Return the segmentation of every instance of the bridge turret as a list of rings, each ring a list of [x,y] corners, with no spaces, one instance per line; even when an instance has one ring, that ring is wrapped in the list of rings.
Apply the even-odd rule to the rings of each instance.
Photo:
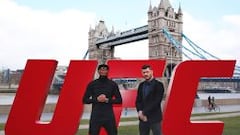
[[[164,9],[165,11],[170,7],[172,7],[169,1],[170,0],[161,0],[158,8],[160,9]]]
[[[108,30],[106,26],[104,21],[102,20],[100,20],[98,24],[95,28],[96,32],[95,34],[97,34],[94,36],[101,38],[105,37],[109,34],[108,31]]]
[[[150,0],[149,8],[148,12],[152,12],[152,7],[151,2]]]
[[[176,15],[176,19],[177,19],[179,23],[178,24],[178,29],[176,31],[179,33],[183,33],[183,15],[180,3],[179,5],[178,12]]]
[[[181,4],[179,4],[178,13],[178,17],[181,17],[182,17],[183,13],[182,14]],[[180,19],[181,18],[179,18],[179,19]]]

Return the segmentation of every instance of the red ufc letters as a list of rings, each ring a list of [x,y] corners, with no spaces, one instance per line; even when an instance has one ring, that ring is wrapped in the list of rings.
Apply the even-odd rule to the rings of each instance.
[[[5,135],[75,135],[78,129],[83,111],[83,107],[82,98],[87,85],[93,78],[97,64],[97,61],[91,60],[73,60],[70,62],[63,86],[60,93],[52,119],[50,122],[45,122],[40,120],[43,109],[58,61],[53,60],[28,60],[18,89],[5,127]],[[168,88],[163,117],[162,128],[164,135],[176,135],[180,134],[189,135],[221,135],[224,127],[224,123],[217,121],[190,121],[191,112],[198,84],[201,77],[232,77],[235,63],[232,59],[227,61],[186,61],[179,64],[173,74]],[[155,77],[161,77],[165,67],[165,60],[111,60],[107,62],[110,67],[109,76],[111,78],[137,78],[141,77],[141,66],[144,64],[150,64],[153,68]],[[114,106],[114,111],[117,122],[116,127],[118,125],[123,107],[135,107],[136,90],[120,90],[123,98],[123,104]],[[104,135],[107,133],[102,129],[100,134]]]

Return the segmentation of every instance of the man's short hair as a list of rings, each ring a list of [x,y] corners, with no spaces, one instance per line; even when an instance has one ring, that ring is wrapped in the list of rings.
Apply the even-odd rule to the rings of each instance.
[[[98,70],[103,69],[109,70],[109,66],[105,64],[101,64],[98,66]]]
[[[149,65],[144,65],[143,64],[142,69],[147,69],[148,68],[152,70],[152,67]]]

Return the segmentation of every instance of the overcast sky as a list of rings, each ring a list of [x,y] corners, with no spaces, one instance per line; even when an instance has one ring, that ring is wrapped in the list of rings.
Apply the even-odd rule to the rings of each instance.
[[[131,0],[127,1],[107,0],[102,1],[98,0],[37,0],[0,0],[0,68],[3,69],[9,68],[14,69],[24,69],[27,59],[56,59],[60,65],[68,65],[70,60],[82,59],[88,47],[88,35],[89,27],[95,27],[99,20],[104,20],[109,30],[114,27],[115,31],[122,31],[142,26],[147,24],[147,13],[150,0]],[[229,59],[240,60],[240,42],[239,38],[240,32],[240,1],[212,0],[203,0],[199,1],[191,0],[171,0],[172,6],[177,10],[180,3],[182,8],[184,20],[183,28],[184,34],[202,48],[222,59]],[[116,47],[116,52],[115,56],[125,59],[146,59],[148,56],[148,40],[143,41]],[[160,0],[151,0],[152,6],[158,6]],[[136,47],[139,51],[136,53]]]

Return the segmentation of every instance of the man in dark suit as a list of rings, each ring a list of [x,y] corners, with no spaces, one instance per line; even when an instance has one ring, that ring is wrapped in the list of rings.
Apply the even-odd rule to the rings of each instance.
[[[161,127],[162,113],[161,104],[164,92],[164,88],[162,83],[154,78],[153,73],[153,71],[150,65],[143,65],[142,68],[142,74],[145,81],[144,81],[139,84],[137,97],[136,98],[136,108],[138,113],[139,121],[139,129],[140,135],[148,135],[150,134],[150,130],[152,131],[153,135],[161,135]]]

